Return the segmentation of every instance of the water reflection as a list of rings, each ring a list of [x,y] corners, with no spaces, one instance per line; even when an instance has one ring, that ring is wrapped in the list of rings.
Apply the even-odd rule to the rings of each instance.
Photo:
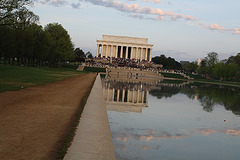
[[[193,134],[197,134],[206,136],[210,136],[210,134],[217,133],[221,133],[233,136],[240,136],[240,128],[233,129],[227,128],[226,128],[222,130],[209,129],[203,128],[197,128],[191,131],[190,132],[191,136]]]
[[[160,88],[152,89],[149,93],[154,96],[160,99],[163,98],[169,98],[179,93],[184,94],[191,99],[195,99],[199,101],[204,110],[208,112],[212,112],[214,110],[214,106],[220,105],[224,106],[226,110],[231,110],[234,114],[239,115],[240,115],[240,89],[235,87],[223,86],[218,85],[200,84],[199,83],[181,84],[170,85],[165,83],[159,83],[158,86],[163,86]]]
[[[177,133],[174,135],[166,131],[164,131],[157,129],[148,129],[130,128],[124,128],[120,131],[122,132],[112,132],[113,137],[117,140],[119,141],[126,142],[133,140],[138,141],[143,141],[147,142],[154,141],[160,141],[166,139],[181,139],[189,137],[192,135],[197,135],[210,136],[211,134],[215,134],[220,133],[230,135],[236,137],[236,136],[240,136],[240,128],[231,129],[229,128],[225,128],[221,130],[210,129],[204,128],[196,128],[192,130],[191,130],[187,133]]]
[[[163,81],[143,82],[126,82],[106,78],[102,82],[104,90],[104,95],[107,105],[109,122],[116,156],[117,160],[133,160],[137,159],[146,160],[150,159],[153,160],[165,159],[176,160],[193,160],[191,159],[202,160],[208,159],[217,160],[224,160],[226,159],[233,160],[237,159],[240,155],[239,149],[240,145],[240,117],[238,116],[240,112],[240,92],[239,88],[226,87],[214,85],[198,84],[186,82],[177,82],[171,83]]]
[[[144,83],[138,80],[137,82],[133,81],[122,82],[122,80],[118,81],[109,77],[107,78],[102,80],[103,86],[104,99],[105,99],[107,106],[107,110],[117,111],[122,112],[128,112],[126,111],[135,112],[142,112],[142,108],[144,107],[148,107],[148,99],[150,87],[149,82]],[[159,81],[155,82],[156,83]]]
[[[198,142],[200,144],[193,144],[196,142],[188,142],[187,143],[188,139],[192,140],[200,135],[210,137],[208,136],[213,136],[218,138],[225,134],[235,137],[240,137],[240,128],[233,129],[227,128],[222,130],[218,130],[202,128],[197,128],[190,131],[186,134],[184,133],[180,133],[172,134],[166,131],[162,131],[161,129],[150,129],[128,128],[123,128],[120,130],[112,131],[112,135],[114,139],[116,153],[117,155],[117,159],[127,159],[131,157],[130,159],[156,159],[163,157],[159,153],[164,147],[169,149],[169,145],[173,145],[175,149],[175,147],[180,147],[178,143],[184,143],[183,147],[187,150],[190,149],[189,146],[195,147],[199,145],[205,145]],[[146,157],[141,154],[145,154],[148,152],[152,152],[155,151],[153,155]],[[185,150],[185,155],[181,155],[186,159],[190,159]],[[209,155],[205,156],[202,156],[206,159],[211,159]],[[167,141],[171,141],[170,140],[175,144],[168,144]],[[131,154],[125,155],[126,152],[132,152]],[[212,146],[205,142],[204,142],[206,146]],[[196,159],[205,159],[203,158],[193,158]],[[163,147],[163,144],[168,145]],[[228,145],[230,143],[224,142]],[[187,139],[184,142],[183,139]],[[143,151],[143,153],[137,153]],[[173,151],[172,154],[176,154]],[[212,159],[218,159],[217,157]],[[179,150],[179,148],[174,150]],[[228,141],[227,137],[225,137],[227,140]],[[236,140],[239,142],[239,139]],[[208,150],[211,151],[212,149]],[[201,152],[201,150],[198,151]],[[228,147],[230,146],[225,146]],[[175,158],[178,159],[180,158]]]
[[[127,128],[123,128],[122,132],[113,132],[112,134],[114,135],[115,139],[119,141],[126,142],[133,140],[138,141],[150,142],[151,141],[159,141],[165,139],[182,139],[185,137],[187,137],[187,135],[178,133],[179,134],[172,135],[169,133],[165,131],[162,131],[158,132],[158,130],[154,129],[143,129]]]

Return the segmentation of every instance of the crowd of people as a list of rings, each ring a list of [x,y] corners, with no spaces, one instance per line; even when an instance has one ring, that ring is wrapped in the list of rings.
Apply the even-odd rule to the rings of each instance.
[[[86,62],[87,65],[90,66],[101,66],[103,67],[107,65],[117,67],[124,67],[141,68],[147,68],[151,66],[152,62],[144,60],[141,61],[140,59],[133,59],[119,58],[111,57],[104,58],[98,57],[94,57],[94,59],[88,60]]]
[[[127,68],[136,68],[148,70],[161,72],[165,73],[169,73],[184,74],[184,72],[183,70],[171,69],[165,69],[160,65],[153,64],[153,62],[144,60],[136,59],[131,59],[121,58],[109,57],[105,58],[99,57],[95,57],[92,59],[86,59],[85,64],[83,65],[90,67],[99,67],[104,68],[108,67],[113,68],[111,67],[120,68],[118,67]]]

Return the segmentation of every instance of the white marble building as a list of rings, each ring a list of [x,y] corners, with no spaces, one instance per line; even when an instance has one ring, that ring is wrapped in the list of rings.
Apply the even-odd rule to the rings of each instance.
[[[152,50],[153,44],[148,44],[148,39],[146,38],[141,38],[122,36],[106,35],[102,35],[102,40],[97,40],[97,56],[106,57],[104,58],[111,57],[120,58],[133,59],[137,59],[141,61],[144,60],[151,61],[152,59]]]

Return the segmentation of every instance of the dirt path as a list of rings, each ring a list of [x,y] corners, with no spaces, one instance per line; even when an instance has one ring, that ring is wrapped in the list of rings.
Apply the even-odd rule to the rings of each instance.
[[[82,99],[90,90],[96,75],[97,74],[91,73],[86,75],[82,75],[77,77],[42,86],[28,88],[23,90],[0,93],[0,160],[49,160],[56,159],[57,153],[63,142],[70,128],[73,118],[80,106]]]

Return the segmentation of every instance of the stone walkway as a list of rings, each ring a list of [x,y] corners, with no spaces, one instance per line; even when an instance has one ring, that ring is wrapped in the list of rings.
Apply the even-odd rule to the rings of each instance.
[[[108,119],[105,103],[103,96],[103,92],[101,82],[100,75],[98,75],[83,111],[79,124],[77,128],[76,134],[73,140],[72,144],[68,150],[68,152],[63,160],[86,160],[90,159],[103,160],[115,160],[115,156],[110,129]]]

